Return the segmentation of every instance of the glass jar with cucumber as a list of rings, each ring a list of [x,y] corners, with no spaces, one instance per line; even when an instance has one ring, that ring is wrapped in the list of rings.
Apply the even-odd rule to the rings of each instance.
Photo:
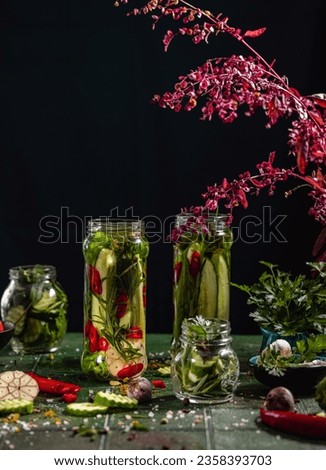
[[[239,371],[239,363],[237,355],[231,347],[230,324],[228,320],[212,319],[207,319],[202,316],[185,319],[182,324],[182,333],[179,339],[172,362],[171,371],[173,390],[176,396],[181,399],[189,399],[191,403],[214,404],[226,402],[232,399],[238,383]]]
[[[9,272],[10,282],[3,294],[1,301],[1,313],[2,319],[15,325],[14,334],[10,344],[15,353],[38,353],[53,352],[57,350],[67,330],[67,310],[68,306],[67,297],[61,286],[56,279],[56,267],[48,265],[29,265],[27,266],[19,266],[11,268]]]
[[[226,224],[226,216],[209,214],[201,218],[200,222],[191,214],[184,213],[176,216],[175,229],[178,234],[174,241],[174,266],[173,287],[174,309],[173,336],[173,350],[177,345],[181,332],[181,326],[184,319],[199,316],[209,319],[229,320],[230,278],[230,263],[232,240],[232,232]]]
[[[87,230],[87,235],[84,241],[83,250],[85,260],[84,303],[84,339],[81,366],[84,373],[99,380],[120,380],[131,379],[139,376],[146,370],[147,362],[145,345],[146,275],[147,258],[149,251],[149,245],[144,233],[143,223],[137,220],[101,218],[90,221]]]

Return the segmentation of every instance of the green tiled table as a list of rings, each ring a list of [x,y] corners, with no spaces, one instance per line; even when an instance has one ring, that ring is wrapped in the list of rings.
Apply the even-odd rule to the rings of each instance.
[[[167,385],[167,389],[155,389],[151,403],[139,405],[137,410],[91,418],[82,418],[72,417],[65,414],[65,405],[58,397],[38,396],[35,402],[36,412],[31,415],[20,417],[17,422],[7,423],[0,419],[0,449],[54,449],[67,450],[90,449],[194,449],[198,450],[299,449],[326,449],[326,441],[302,439],[276,432],[261,425],[258,420],[258,410],[268,390],[260,384],[250,375],[247,362],[248,358],[257,353],[260,341],[260,336],[238,336],[234,338],[233,346],[239,357],[241,365],[240,383],[234,400],[226,404],[215,406],[199,406],[191,405],[187,407],[173,395],[169,378],[165,379]],[[88,401],[89,391],[105,390],[106,385],[88,380],[82,373],[80,367],[80,356],[82,348],[82,336],[78,333],[68,333],[60,350],[52,357],[48,355],[28,356],[18,356],[11,352],[9,348],[0,351],[0,370],[13,369],[26,371],[33,370],[41,375],[76,383],[82,386],[78,401]],[[148,335],[147,349],[150,360],[168,358],[170,335]],[[298,410],[305,412],[315,412],[318,408],[312,397],[299,397]],[[147,431],[134,430],[132,426],[133,421],[138,421],[147,428]],[[91,430],[91,435],[81,435],[73,431],[82,427]],[[149,369],[145,374],[150,379],[157,378],[155,370]]]

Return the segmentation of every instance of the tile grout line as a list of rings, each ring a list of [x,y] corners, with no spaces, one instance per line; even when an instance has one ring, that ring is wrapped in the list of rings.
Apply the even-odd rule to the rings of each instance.
[[[41,353],[40,355],[38,355],[36,359],[34,364],[33,365],[32,370],[34,373],[41,359],[42,355]]]
[[[214,430],[212,424],[212,418],[211,409],[205,406],[204,411],[205,432],[206,438],[206,450],[212,450],[215,448],[214,443]]]
[[[108,448],[107,446],[109,438],[109,431],[110,433],[109,426],[110,416],[108,413],[105,418],[104,425],[103,425],[105,429],[109,429],[107,433],[102,435],[100,439],[98,450],[107,450]]]

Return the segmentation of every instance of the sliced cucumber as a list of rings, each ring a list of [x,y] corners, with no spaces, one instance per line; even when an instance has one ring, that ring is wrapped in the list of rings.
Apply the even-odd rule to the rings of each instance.
[[[201,378],[204,375],[213,373],[214,370],[217,362],[211,360],[206,362],[202,364],[195,363],[190,366],[190,372]]]
[[[57,298],[57,297],[55,289],[51,288],[52,289],[46,290],[44,291],[41,298],[33,306],[33,310],[37,312],[40,311],[45,311],[54,306],[52,305],[56,302]]]
[[[93,403],[85,402],[81,403],[72,403],[67,405],[66,408],[66,412],[71,415],[76,416],[81,416],[86,417],[95,416],[99,414],[104,414],[108,411],[108,407],[106,406],[101,405]]]
[[[189,380],[194,383],[195,383],[199,382],[201,377],[199,377],[193,373],[189,370],[188,375]]]
[[[144,333],[145,329],[145,310],[143,300],[143,289],[144,285],[142,280],[137,287],[133,296],[131,300],[131,308],[133,313],[132,318],[133,316],[133,321]],[[143,279],[144,275],[141,258],[138,254],[134,257],[137,259],[137,268],[139,279]],[[132,325],[130,322],[128,326]]]
[[[23,334],[21,338],[20,338],[23,343],[26,344],[30,344],[35,342],[39,337],[42,333],[43,328],[42,321],[37,319],[31,318],[27,318]]]
[[[105,302],[107,301],[108,281],[108,276],[110,272],[114,267],[116,263],[116,256],[112,249],[106,248],[102,248],[95,263],[95,267],[99,273],[100,277],[102,281],[102,292],[99,298],[103,299],[103,303],[94,295],[92,295],[91,308],[91,317],[93,325],[97,328],[98,331],[101,331],[105,325],[102,319],[106,317],[105,308]]]
[[[11,413],[28,414],[32,413],[34,408],[33,402],[28,400],[22,399],[7,399],[5,400],[1,400],[0,403],[0,414],[1,416],[11,414]]]
[[[134,408],[137,406],[138,402],[136,399],[125,396],[112,393],[104,392],[100,391],[95,395],[94,404],[102,405],[111,408]]]
[[[8,321],[14,324],[15,326],[15,336],[19,336],[22,332],[24,328],[25,321],[26,315],[26,311],[25,309],[22,305],[18,305],[14,307],[11,307],[7,314],[6,319]]]
[[[161,376],[170,376],[171,374],[171,366],[166,366],[158,368],[156,372]]]
[[[230,302],[230,291],[229,270],[228,266],[222,252],[214,254],[212,258],[216,270],[217,276],[218,293],[217,304],[217,318],[225,320],[229,320]]]
[[[197,314],[202,316],[206,318],[215,318],[217,310],[217,300],[218,290],[216,276],[216,272],[213,263],[208,259],[206,259],[202,270],[200,284],[200,288],[198,300],[198,310]]]
[[[119,319],[119,326],[122,328],[129,328],[131,324],[131,311],[129,310],[127,310],[125,314]]]

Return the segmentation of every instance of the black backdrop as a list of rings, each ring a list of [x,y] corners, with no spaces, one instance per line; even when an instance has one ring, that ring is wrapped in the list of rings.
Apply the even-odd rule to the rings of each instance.
[[[143,217],[151,215],[163,220],[176,214],[181,207],[201,203],[201,194],[207,186],[225,177],[232,178],[245,169],[251,169],[272,150],[277,150],[280,163],[287,158],[287,121],[267,132],[262,116],[240,119],[232,125],[200,121],[196,112],[178,114],[150,105],[150,99],[154,93],[170,89],[178,76],[211,57],[246,52],[230,38],[220,37],[198,47],[182,37],[173,43],[168,53],[164,53],[162,44],[163,24],[152,33],[150,17],[125,17],[128,7],[114,8],[112,0],[80,1],[2,0],[0,10],[0,105],[0,178],[1,241],[0,290],[8,284],[8,270],[11,266],[39,263],[54,264],[70,301],[69,330],[82,331],[83,260],[81,243],[82,232],[81,220],[86,216],[107,215],[117,206],[121,215],[132,206],[134,214]],[[268,26],[265,35],[251,42],[268,60],[277,59],[277,71],[288,76],[292,85],[305,94],[325,91],[325,0],[306,0],[222,0],[204,2],[206,6],[231,17],[230,24],[246,29]],[[253,282],[261,270],[257,261],[263,259],[279,263],[283,268],[297,272],[305,270],[305,261],[311,259],[311,248],[319,227],[307,216],[308,200],[303,192],[284,200],[282,187],[275,197],[252,199],[247,211],[238,209],[233,225],[238,226],[244,214],[262,218],[263,206],[271,206],[272,219],[279,214],[289,215],[279,226],[288,243],[278,243],[275,239],[248,244],[244,239],[235,242],[232,253],[232,279],[236,282]],[[148,264],[148,332],[170,332],[172,327],[172,246],[162,241],[152,244]],[[245,296],[232,288],[232,328],[234,333],[256,332],[257,328],[249,318]],[[61,239],[40,243],[40,221],[50,215],[61,227]]]

